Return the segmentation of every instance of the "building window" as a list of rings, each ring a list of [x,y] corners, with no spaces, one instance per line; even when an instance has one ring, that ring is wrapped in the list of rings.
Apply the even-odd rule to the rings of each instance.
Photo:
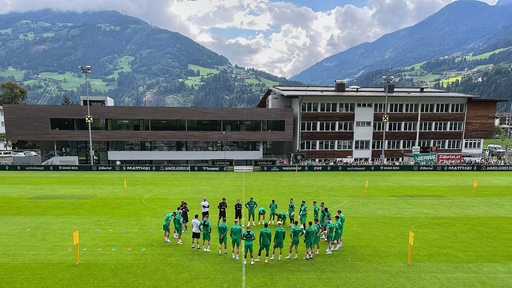
[[[432,131],[432,127],[433,123],[431,122],[421,122],[420,125],[420,131]]]
[[[319,122],[319,131],[336,131],[336,122]]]
[[[481,149],[482,147],[481,145],[482,141],[480,140],[474,140],[470,139],[472,140],[465,140],[464,144],[464,148],[469,149]]]
[[[285,121],[283,120],[263,120],[262,122],[263,128],[262,126],[262,131],[285,131]]]
[[[404,122],[403,125],[403,131],[416,131],[417,123],[418,122]]]
[[[389,106],[389,112],[392,113],[402,113],[403,111],[403,104],[401,103],[391,103]]]
[[[4,128],[4,121],[1,121],[1,123],[0,127]]]
[[[435,131],[447,131],[447,129],[448,123],[446,122],[434,122],[433,129]]]
[[[320,103],[320,112],[336,112],[337,110],[337,103]]]
[[[461,140],[447,140],[446,143],[446,148],[449,149],[460,149]]]
[[[450,131],[462,131],[463,129],[463,122],[450,122]]]
[[[388,131],[401,131],[402,126],[402,122],[389,122],[388,129]]]
[[[447,141],[443,140],[433,140],[432,146],[437,148],[438,149],[444,149],[445,147],[445,142]]]
[[[352,140],[338,140],[337,143],[337,150],[352,150]]]
[[[50,126],[51,130],[75,130],[75,120],[70,118],[51,118],[50,121]]]
[[[356,127],[371,127],[371,121],[356,121]]]
[[[314,102],[304,102],[306,103],[302,103],[301,112],[318,112],[318,103]]]
[[[385,109],[385,103],[375,103],[374,106],[374,112],[377,113],[384,113]]]
[[[372,107],[372,103],[358,103],[355,105],[359,108],[370,108]]]
[[[393,150],[397,150],[400,149],[400,144],[401,140],[389,140],[385,141],[387,142],[387,149]]]
[[[370,141],[368,140],[355,140],[354,143],[354,149],[357,150],[369,150],[370,148]]]
[[[421,106],[421,112],[424,113],[430,113],[434,112],[434,104],[422,103]]]
[[[402,143],[402,148],[405,149],[412,149],[412,146],[413,148],[415,144],[415,140],[403,140]]]
[[[447,104],[439,103],[440,104],[436,104],[436,112],[439,113],[444,113],[449,112],[449,106],[451,105]]]
[[[315,140],[311,140],[313,141],[301,141],[301,150],[317,150],[317,141]]]
[[[407,113],[414,113],[418,112],[418,104],[406,103],[408,104],[404,104],[404,112]]]
[[[420,140],[420,147],[431,147],[431,140]]]
[[[301,124],[301,131],[317,131],[317,122],[306,121],[302,121]]]
[[[318,149],[321,150],[334,150],[336,146],[335,145],[335,141],[333,140],[320,140],[319,142]]]
[[[464,112],[464,106],[466,105],[462,104],[453,104],[452,103],[450,112],[455,113],[460,113]]]
[[[375,140],[373,141],[372,142],[372,149],[375,150],[381,150],[382,148],[382,140]]]
[[[374,131],[383,131],[384,129],[384,124],[386,123],[382,122],[374,122]]]
[[[187,124],[187,131],[222,131],[221,129],[222,125],[220,120],[186,120]],[[258,124],[262,124],[258,121],[250,120],[246,120],[242,121],[235,121],[238,122],[234,125],[239,129],[233,129],[233,125],[231,131],[261,131],[261,126]]]
[[[340,121],[342,122],[338,122],[338,131],[353,131],[353,122],[351,121]]]
[[[339,103],[339,112],[354,112],[354,103]]]

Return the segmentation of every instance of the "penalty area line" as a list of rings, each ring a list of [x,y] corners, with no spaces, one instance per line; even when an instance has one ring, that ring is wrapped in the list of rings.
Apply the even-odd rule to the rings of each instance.
[[[150,204],[146,202],[146,199],[150,197],[159,193],[160,192],[154,192],[156,193],[151,193],[143,197],[142,202],[147,206],[152,208],[165,210],[165,209],[159,206],[155,206]]]
[[[336,206],[333,207],[336,208],[340,207],[346,203],[347,201],[347,199],[344,199],[346,200],[342,203]]]

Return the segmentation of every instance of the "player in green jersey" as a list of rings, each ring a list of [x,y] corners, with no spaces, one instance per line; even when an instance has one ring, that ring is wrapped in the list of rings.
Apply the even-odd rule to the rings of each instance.
[[[316,201],[313,201],[314,220],[319,219],[319,217],[320,207],[318,206]]]
[[[255,236],[253,231],[250,230],[250,225],[247,225],[246,230],[242,235],[242,239],[244,242],[244,257],[243,264],[246,264],[247,253],[250,252],[251,262],[251,264],[254,264],[253,251],[253,240],[255,240]]]
[[[175,227],[177,242],[177,244],[182,244],[181,236],[183,231],[183,219],[181,216],[180,211],[176,211],[172,213],[174,218],[173,221]]]
[[[325,207],[325,203],[323,202],[321,202],[320,207],[320,225],[324,230],[326,226],[326,224],[327,216],[325,212],[327,208]]]
[[[283,222],[279,221],[277,223],[278,227],[276,228],[273,247],[271,260],[274,260],[274,257],[276,248],[278,248],[279,249],[279,253],[278,260],[281,260],[282,252],[284,245],[284,241],[286,234],[286,230],[282,227],[282,223]],[[285,213],[281,212],[282,213],[284,214]]]
[[[165,242],[171,242],[169,238],[170,234],[170,222],[172,218],[172,214],[168,212],[165,218],[163,223],[164,239]]]
[[[252,196],[248,202],[246,202],[245,206],[248,210],[248,225],[250,225],[251,216],[252,216],[253,226],[255,226],[255,210],[257,206],[258,206],[256,200],[255,202]]]
[[[241,241],[242,232],[243,228],[239,225],[238,219],[235,219],[234,225],[230,227],[230,236],[232,240],[232,259],[234,259],[238,260],[239,258],[239,249]]]
[[[337,246],[336,246],[335,250],[337,250],[343,246],[343,232],[345,219],[345,215],[341,212],[343,211],[341,210],[336,211],[338,212],[339,219],[337,222],[338,226],[336,228],[338,232],[339,229],[338,238],[336,238],[337,242]]]
[[[335,232],[335,224],[332,222],[330,218],[327,219],[326,227],[326,231],[325,231],[327,235],[326,235],[328,246],[327,251],[326,249],[326,254],[332,254],[332,248]]]
[[[222,252],[222,244],[224,244],[224,250],[226,255],[227,253],[227,237],[228,227],[226,223],[226,218],[223,218],[221,223],[218,225],[219,241],[219,249],[218,254],[220,255]]]
[[[292,240],[289,249],[289,255],[284,258],[289,259],[290,259],[292,252],[292,248],[295,247],[295,254],[294,259],[298,259],[298,249],[299,239],[303,234],[304,236],[304,232],[301,226],[298,225],[298,221],[295,221],[293,226],[290,232],[290,236]]]
[[[258,256],[256,260],[256,262],[260,262],[260,258],[262,250],[266,250],[266,254],[265,263],[268,263],[268,261],[270,246],[272,237],[272,233],[271,232],[268,228],[268,223],[264,223],[264,228],[260,230],[259,237],[259,247]]]
[[[294,224],[294,217],[295,205],[293,201],[293,198],[290,198],[290,201],[288,205],[288,216],[290,219],[290,226],[291,228]]]
[[[202,232],[202,243],[204,252],[210,252],[210,242],[211,224],[209,220],[209,216],[210,215],[206,214],[203,219],[200,223],[200,228]],[[207,241],[208,245],[209,246],[205,246],[205,241]]]
[[[286,213],[282,212],[278,212],[280,213],[277,213],[277,217],[278,221],[282,222],[282,225],[286,226],[286,221],[287,217]]]
[[[313,253],[314,241],[316,234],[316,227],[314,226],[312,221],[309,221],[309,227],[306,229],[305,234],[306,255],[304,258],[305,260],[312,259],[313,259]]]
[[[276,215],[278,206],[274,199],[272,200],[269,206],[270,211],[269,216],[269,223],[271,222],[273,225],[276,217]]]
[[[301,224],[304,230],[306,229],[306,225],[308,209],[305,203],[307,203],[303,200],[302,200],[300,208],[299,217]]]
[[[335,218],[335,232],[333,242],[333,246],[333,250],[337,250],[340,248],[337,244],[339,240],[341,236],[341,229],[340,224],[341,226],[339,219],[340,219],[339,215],[336,215]],[[336,246],[334,246],[335,245],[336,243]]]
[[[258,225],[266,223],[265,222],[265,217],[266,211],[264,207],[260,207],[258,210]]]
[[[314,254],[319,255],[320,253],[320,248],[319,244],[321,236],[322,230],[322,229],[319,223],[319,219],[315,219],[314,222],[315,223],[314,226],[316,230],[316,232],[313,244],[316,245],[316,253]]]

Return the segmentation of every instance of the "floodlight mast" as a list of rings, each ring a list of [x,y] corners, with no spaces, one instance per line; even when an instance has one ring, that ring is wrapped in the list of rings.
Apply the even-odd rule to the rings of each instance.
[[[79,66],[79,68],[81,72],[85,77],[86,94],[87,108],[87,114],[86,119],[88,123],[89,144],[90,164],[94,166],[94,153],[92,143],[91,120],[90,122],[90,118],[91,116],[90,113],[90,105],[88,87],[88,74],[92,73],[92,67],[88,65],[86,66]]]

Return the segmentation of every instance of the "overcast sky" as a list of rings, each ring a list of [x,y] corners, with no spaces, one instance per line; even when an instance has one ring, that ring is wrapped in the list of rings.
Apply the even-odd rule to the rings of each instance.
[[[414,24],[426,18],[454,0],[268,0],[0,0],[0,13],[17,12],[49,8],[66,11],[116,10],[128,15],[137,17],[156,26],[181,33],[210,49],[226,57],[234,64],[263,70],[281,76],[290,77],[304,70],[313,64],[329,56],[361,43],[375,40],[385,34]],[[493,6],[498,0],[481,0]]]

